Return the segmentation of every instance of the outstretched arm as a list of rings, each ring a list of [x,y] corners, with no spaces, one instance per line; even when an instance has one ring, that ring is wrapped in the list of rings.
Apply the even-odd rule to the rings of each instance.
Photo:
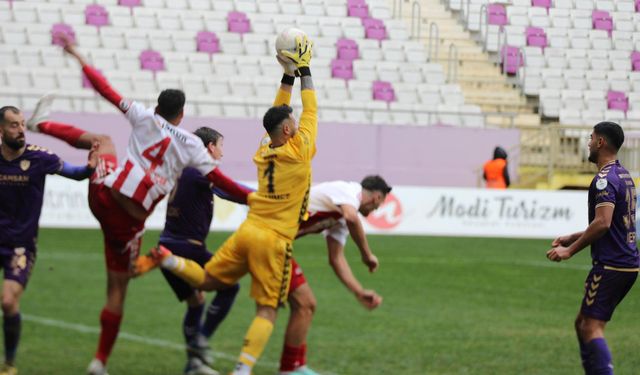
[[[368,267],[370,272],[375,272],[378,267],[378,259],[370,250],[363,226],[358,215],[358,211],[351,205],[340,205],[343,212],[343,216],[346,222],[350,235],[356,244],[360,252],[364,264]]]
[[[303,107],[303,111],[300,118],[300,125],[299,129],[301,134],[305,135],[310,145],[315,145],[317,133],[317,100],[310,69],[310,63],[312,56],[312,42],[305,37],[301,38],[297,38],[297,52],[285,51],[280,52],[294,63],[298,69],[297,71],[301,78],[301,96]],[[315,146],[309,149],[315,150]]]
[[[225,191],[229,196],[234,197],[233,201],[243,204],[247,204],[248,195],[253,191],[235,182],[220,172],[218,168],[214,168],[206,177],[210,180],[209,181],[213,183],[215,187]]]
[[[273,104],[274,107],[285,105],[289,106],[290,104],[292,91],[295,80],[295,72],[291,70],[289,64],[285,61],[279,56],[277,56],[277,60],[283,68],[283,76],[281,80],[281,84]]]
[[[63,33],[57,34],[64,43],[63,47],[65,52],[76,59],[80,64],[84,73],[87,77],[96,91],[102,96],[118,108],[124,113],[127,110],[120,105],[123,99],[121,95],[112,88],[108,82],[95,68],[88,64],[87,60],[80,53],[70,39]]]
[[[379,306],[382,301],[382,297],[381,297],[371,290],[365,290],[353,274],[349,264],[344,255],[344,246],[331,236],[327,236],[326,239],[329,252],[329,260],[330,264],[337,276],[341,281],[355,296],[358,301],[366,308],[371,310]]]
[[[247,196],[254,190],[236,182],[225,175],[216,168],[213,173],[217,174],[218,184],[214,183],[213,192],[215,195],[226,200],[241,204],[247,204]]]
[[[98,153],[97,151],[99,147],[99,143],[94,143],[89,154],[88,161],[85,166],[76,166],[66,162],[62,162],[61,169],[56,173],[61,176],[79,181],[90,177],[94,172],[98,162]]]

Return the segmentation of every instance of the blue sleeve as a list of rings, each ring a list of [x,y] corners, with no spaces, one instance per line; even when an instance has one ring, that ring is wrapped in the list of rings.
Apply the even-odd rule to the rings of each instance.
[[[93,174],[94,171],[95,170],[87,166],[77,166],[70,164],[66,162],[63,162],[61,170],[56,173],[67,178],[73,179],[78,181],[83,180],[89,177]]]
[[[217,187],[213,187],[212,190],[213,194],[214,194],[220,198],[240,204],[246,204],[246,201],[242,201],[239,197],[235,196],[236,195],[229,194],[224,190]],[[238,183],[236,184],[247,189],[248,191],[253,192],[256,190],[243,184]]]

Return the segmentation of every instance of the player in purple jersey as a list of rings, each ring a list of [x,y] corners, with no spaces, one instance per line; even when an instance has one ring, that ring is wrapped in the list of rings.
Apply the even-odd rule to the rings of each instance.
[[[170,196],[167,209],[165,228],[160,236],[160,244],[171,249],[173,253],[197,262],[203,267],[213,255],[207,250],[205,243],[213,217],[213,194],[236,203],[246,204],[250,190],[238,184],[238,190],[246,193],[242,196],[235,195],[231,192],[217,188],[195,168],[185,168]],[[213,357],[207,341],[228,313],[234,301],[239,288],[238,284],[218,292],[207,309],[204,321],[202,320],[205,304],[203,293],[163,268],[162,273],[179,300],[187,303],[187,309],[183,322],[183,332],[187,346],[187,363],[184,375],[217,375],[216,371],[210,368],[213,362]],[[223,136],[214,129],[203,127],[193,133],[201,138],[210,155],[217,161],[223,157]]]
[[[585,282],[585,294],[575,324],[583,366],[586,374],[608,375],[613,373],[612,359],[604,335],[605,328],[616,307],[624,298],[633,285],[638,275],[640,264],[640,259],[636,245],[636,192],[634,183],[629,173],[617,160],[617,154],[624,141],[624,132],[618,124],[610,122],[601,122],[594,127],[589,144],[589,160],[598,166],[599,171],[590,185],[588,198],[589,216],[589,227],[584,231],[556,238],[547,254],[548,259],[559,262],[568,259],[590,244],[593,266]]]
[[[21,329],[21,316],[19,310],[19,302],[28,280],[36,259],[36,245],[38,230],[38,224],[43,202],[45,179],[47,174],[57,174],[77,180],[88,178],[96,167],[97,157],[95,152],[90,152],[89,164],[81,167],[73,166],[62,161],[58,156],[47,150],[38,146],[26,144],[24,116],[18,108],[10,106],[0,107],[0,134],[2,141],[0,148],[0,259],[4,273],[4,281],[2,287],[2,301],[5,356],[5,364],[0,371],[1,375],[17,374],[15,360]]]

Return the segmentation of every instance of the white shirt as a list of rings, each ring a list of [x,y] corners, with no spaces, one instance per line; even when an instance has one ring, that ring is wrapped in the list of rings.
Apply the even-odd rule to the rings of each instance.
[[[319,217],[324,217],[316,221],[317,225],[321,225],[326,228],[323,233],[326,238],[328,235],[345,246],[349,233],[345,219],[341,217],[343,212],[340,206],[345,205],[353,206],[357,211],[360,205],[360,199],[362,192],[362,188],[360,184],[356,182],[336,181],[317,184],[311,187],[308,209],[310,214],[309,221],[312,222]],[[331,216],[330,213],[334,213],[339,214]]]
[[[151,211],[155,205],[167,194],[171,191],[184,168],[190,166],[196,168],[204,175],[210,173],[217,165],[204,146],[201,139],[187,131],[170,124],[160,116],[155,114],[153,108],[146,109],[141,103],[122,101],[121,107],[126,110],[125,114],[133,128],[127,148],[127,157],[115,171],[105,178],[105,185],[141,204],[147,211]]]

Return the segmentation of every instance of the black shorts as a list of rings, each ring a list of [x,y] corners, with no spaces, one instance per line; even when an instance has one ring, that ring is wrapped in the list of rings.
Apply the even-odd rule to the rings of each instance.
[[[198,245],[187,242],[160,242],[160,244],[170,250],[174,254],[194,261],[203,267],[208,262],[212,255],[206,248],[204,245]],[[177,298],[181,301],[183,301],[193,295],[196,289],[183,280],[169,271],[162,268],[162,272],[165,278],[173,290]]]

